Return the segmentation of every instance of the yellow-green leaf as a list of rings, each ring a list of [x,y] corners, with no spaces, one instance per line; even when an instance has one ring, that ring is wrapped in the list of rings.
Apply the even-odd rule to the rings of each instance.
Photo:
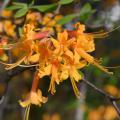
[[[58,2],[62,5],[64,5],[72,3],[74,0],[61,0]]]
[[[72,20],[77,17],[78,17],[78,14],[71,14],[67,15],[63,17],[59,20],[58,19],[57,24],[63,25],[70,22]]]
[[[23,8],[19,10],[18,10],[15,15],[15,18],[18,18],[24,16],[28,11],[28,9],[27,8]]]
[[[13,5],[8,7],[4,8],[7,10],[16,10],[22,8],[22,6]]]
[[[57,7],[57,6],[56,2],[55,4],[45,5],[33,6],[30,7],[30,9],[36,9],[41,12],[45,12],[55,8]]]

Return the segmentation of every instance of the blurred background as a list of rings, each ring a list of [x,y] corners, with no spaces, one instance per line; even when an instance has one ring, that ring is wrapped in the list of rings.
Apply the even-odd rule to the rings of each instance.
[[[49,97],[48,102],[41,107],[36,106],[32,105],[31,107],[30,116],[29,120],[119,120],[116,112],[109,102],[106,98],[84,84],[81,81],[78,85],[79,88],[84,97],[79,100],[74,95],[70,81],[64,81],[63,83],[56,87],[57,91],[53,97],[50,93],[47,93],[47,91],[49,84],[50,79],[46,77],[41,82],[39,86],[42,90],[44,95]],[[76,21],[80,21],[80,22],[85,24],[88,32],[94,32],[103,29],[106,31],[112,30],[113,29],[120,25],[120,0],[74,0],[74,3],[68,5],[62,6],[60,11],[62,14],[75,13],[82,10],[84,14],[83,14],[78,18],[74,19],[73,21],[68,23],[65,27],[70,28],[71,24]],[[31,86],[34,73],[34,68],[27,69],[15,68],[14,70],[6,71],[2,65],[0,67],[0,94],[1,98],[0,105],[0,120],[22,120],[25,110],[19,105],[18,101],[23,97],[29,92]],[[92,54],[97,59],[101,59],[102,65],[114,67],[115,66],[120,66],[120,28],[108,34],[110,35],[105,38],[95,40],[96,46],[96,50]],[[91,65],[89,65],[82,70],[87,80],[89,81],[98,87],[104,90],[112,95],[116,97],[120,97],[120,67],[109,69],[114,72],[114,75],[112,76],[107,75],[101,71],[97,68]],[[36,5],[53,3],[58,0],[35,0]],[[1,9],[13,0],[1,0],[0,3]],[[22,2],[26,3],[30,0],[16,0],[16,2]],[[119,107],[119,100],[118,105]]]

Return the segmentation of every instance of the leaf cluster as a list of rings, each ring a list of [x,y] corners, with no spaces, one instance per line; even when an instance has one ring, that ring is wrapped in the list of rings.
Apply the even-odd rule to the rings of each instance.
[[[60,0],[56,3],[54,3],[46,5],[34,5],[34,0],[30,3],[31,4],[16,2],[12,2],[14,3],[10,6],[6,7],[6,10],[16,10],[15,17],[15,18],[19,18],[25,15],[26,15],[27,12],[32,9],[32,10],[36,10],[40,12],[47,12],[55,10],[60,5],[66,5],[71,3],[75,1],[73,0]],[[63,25],[70,22],[71,21],[76,18],[80,19],[79,20],[79,21],[86,22],[92,13],[93,14],[95,11],[95,9],[92,9],[92,7],[90,3],[86,3],[80,10],[78,13],[74,13],[63,16],[60,20],[57,21],[57,24]]]
[[[48,11],[56,9],[58,5],[64,5],[72,3],[74,0],[60,0],[56,3],[45,5],[34,5],[34,0],[29,4],[17,2],[13,2],[13,5],[6,7],[6,10],[16,10],[17,11],[15,15],[15,18],[18,18],[24,16],[28,11],[32,9],[42,12],[48,12]]]
[[[71,14],[65,16],[61,19],[58,21],[58,25],[59,24],[63,25],[69,22],[75,18],[77,17],[80,21],[84,22],[88,19],[91,14],[95,12],[94,8],[93,10],[91,4],[90,3],[86,3],[80,10],[80,12]]]

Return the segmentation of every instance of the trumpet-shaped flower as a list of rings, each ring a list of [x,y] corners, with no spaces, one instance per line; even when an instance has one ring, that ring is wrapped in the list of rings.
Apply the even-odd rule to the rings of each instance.
[[[100,33],[100,34],[98,33],[94,34],[93,32],[93,34],[83,32],[85,31],[85,26],[80,24],[81,23],[78,23],[75,25],[76,29],[71,36],[76,38],[76,42],[74,46],[74,50],[79,54],[79,56],[86,60],[87,62],[92,64],[96,66],[105,72],[109,74],[112,74],[112,72],[108,72],[108,70],[100,65],[94,58],[95,57],[93,57],[89,54],[87,53],[90,52],[91,52],[95,50],[94,37],[99,37],[103,35],[103,36],[107,33]]]
[[[35,26],[30,24],[26,24],[23,29],[23,35],[22,35],[20,40],[18,43],[7,45],[9,49],[10,48],[13,54],[16,54],[19,58],[20,59],[16,62],[12,64],[6,64],[6,69],[8,70],[13,68],[19,65],[23,62],[26,64],[29,64],[29,61],[31,61],[31,55],[33,58],[33,55],[36,51],[37,53],[36,48],[36,40],[40,40],[44,38],[46,38],[50,35],[47,31],[45,32],[40,32],[36,33],[35,30],[34,32]]]

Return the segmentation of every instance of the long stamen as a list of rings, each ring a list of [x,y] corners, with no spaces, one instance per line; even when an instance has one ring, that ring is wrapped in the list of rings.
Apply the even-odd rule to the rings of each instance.
[[[120,24],[119,26],[107,32],[108,33],[110,33],[120,28]]]
[[[39,66],[39,64],[29,65],[21,65],[23,64],[17,66],[24,67],[34,67]]]
[[[103,30],[98,30],[100,31],[92,32],[94,34],[99,33],[103,33],[105,31]],[[88,32],[88,34],[89,34],[89,33]]]
[[[39,66],[39,64],[27,65],[19,64],[21,65],[17,65],[21,67],[27,67],[25,68],[30,67],[34,67]],[[0,63],[4,65],[9,66],[14,65],[12,64],[11,64],[0,61]]]
[[[48,91],[51,91],[51,94],[54,94],[56,92],[55,87],[54,79],[51,79],[50,84]]]
[[[25,120],[29,120],[30,107],[32,105],[28,105],[25,110],[24,119]]]
[[[15,47],[17,46],[15,45],[17,45],[22,42],[19,42],[12,44],[0,45],[0,49],[9,50]]]
[[[104,66],[104,68],[114,69],[119,68],[120,68],[120,64],[119,66],[115,66],[111,67]]]
[[[82,57],[87,61],[92,64],[96,66],[100,69],[108,74],[112,74],[111,75],[114,73],[110,72],[102,66],[99,64],[98,65],[98,61],[97,63],[94,58],[83,50],[84,49],[77,48],[76,50],[81,57]]]
[[[39,64],[29,65],[25,65],[21,64],[17,66],[28,68],[26,67],[35,67],[39,66]],[[14,65],[12,64],[11,64],[0,61],[0,63],[4,65],[9,66]]]
[[[25,57],[23,57],[23,58],[16,62],[17,63],[10,64],[6,64],[6,65],[5,69],[8,70],[12,69],[21,64],[25,59]]]
[[[109,33],[110,33],[120,28],[120,26],[117,27],[107,32],[97,33],[96,33],[92,35],[96,38],[107,37]]]
[[[13,48],[13,45],[11,44],[7,45],[0,45],[0,49],[9,50]]]
[[[79,99],[80,97],[81,96],[79,91],[73,78],[74,77],[70,77],[70,78],[74,92],[77,98]]]
[[[96,32],[90,33],[86,33],[89,34],[87,35],[92,34],[94,38],[103,38],[108,36],[108,34],[120,28],[120,26],[119,26],[115,28],[107,32],[106,32],[103,30]]]
[[[106,68],[102,66],[95,61],[94,60],[93,64],[103,71],[108,74],[113,75],[113,72],[109,72]]]
[[[102,33],[104,34],[93,34],[94,38],[103,38],[108,36],[108,34],[106,33]]]

